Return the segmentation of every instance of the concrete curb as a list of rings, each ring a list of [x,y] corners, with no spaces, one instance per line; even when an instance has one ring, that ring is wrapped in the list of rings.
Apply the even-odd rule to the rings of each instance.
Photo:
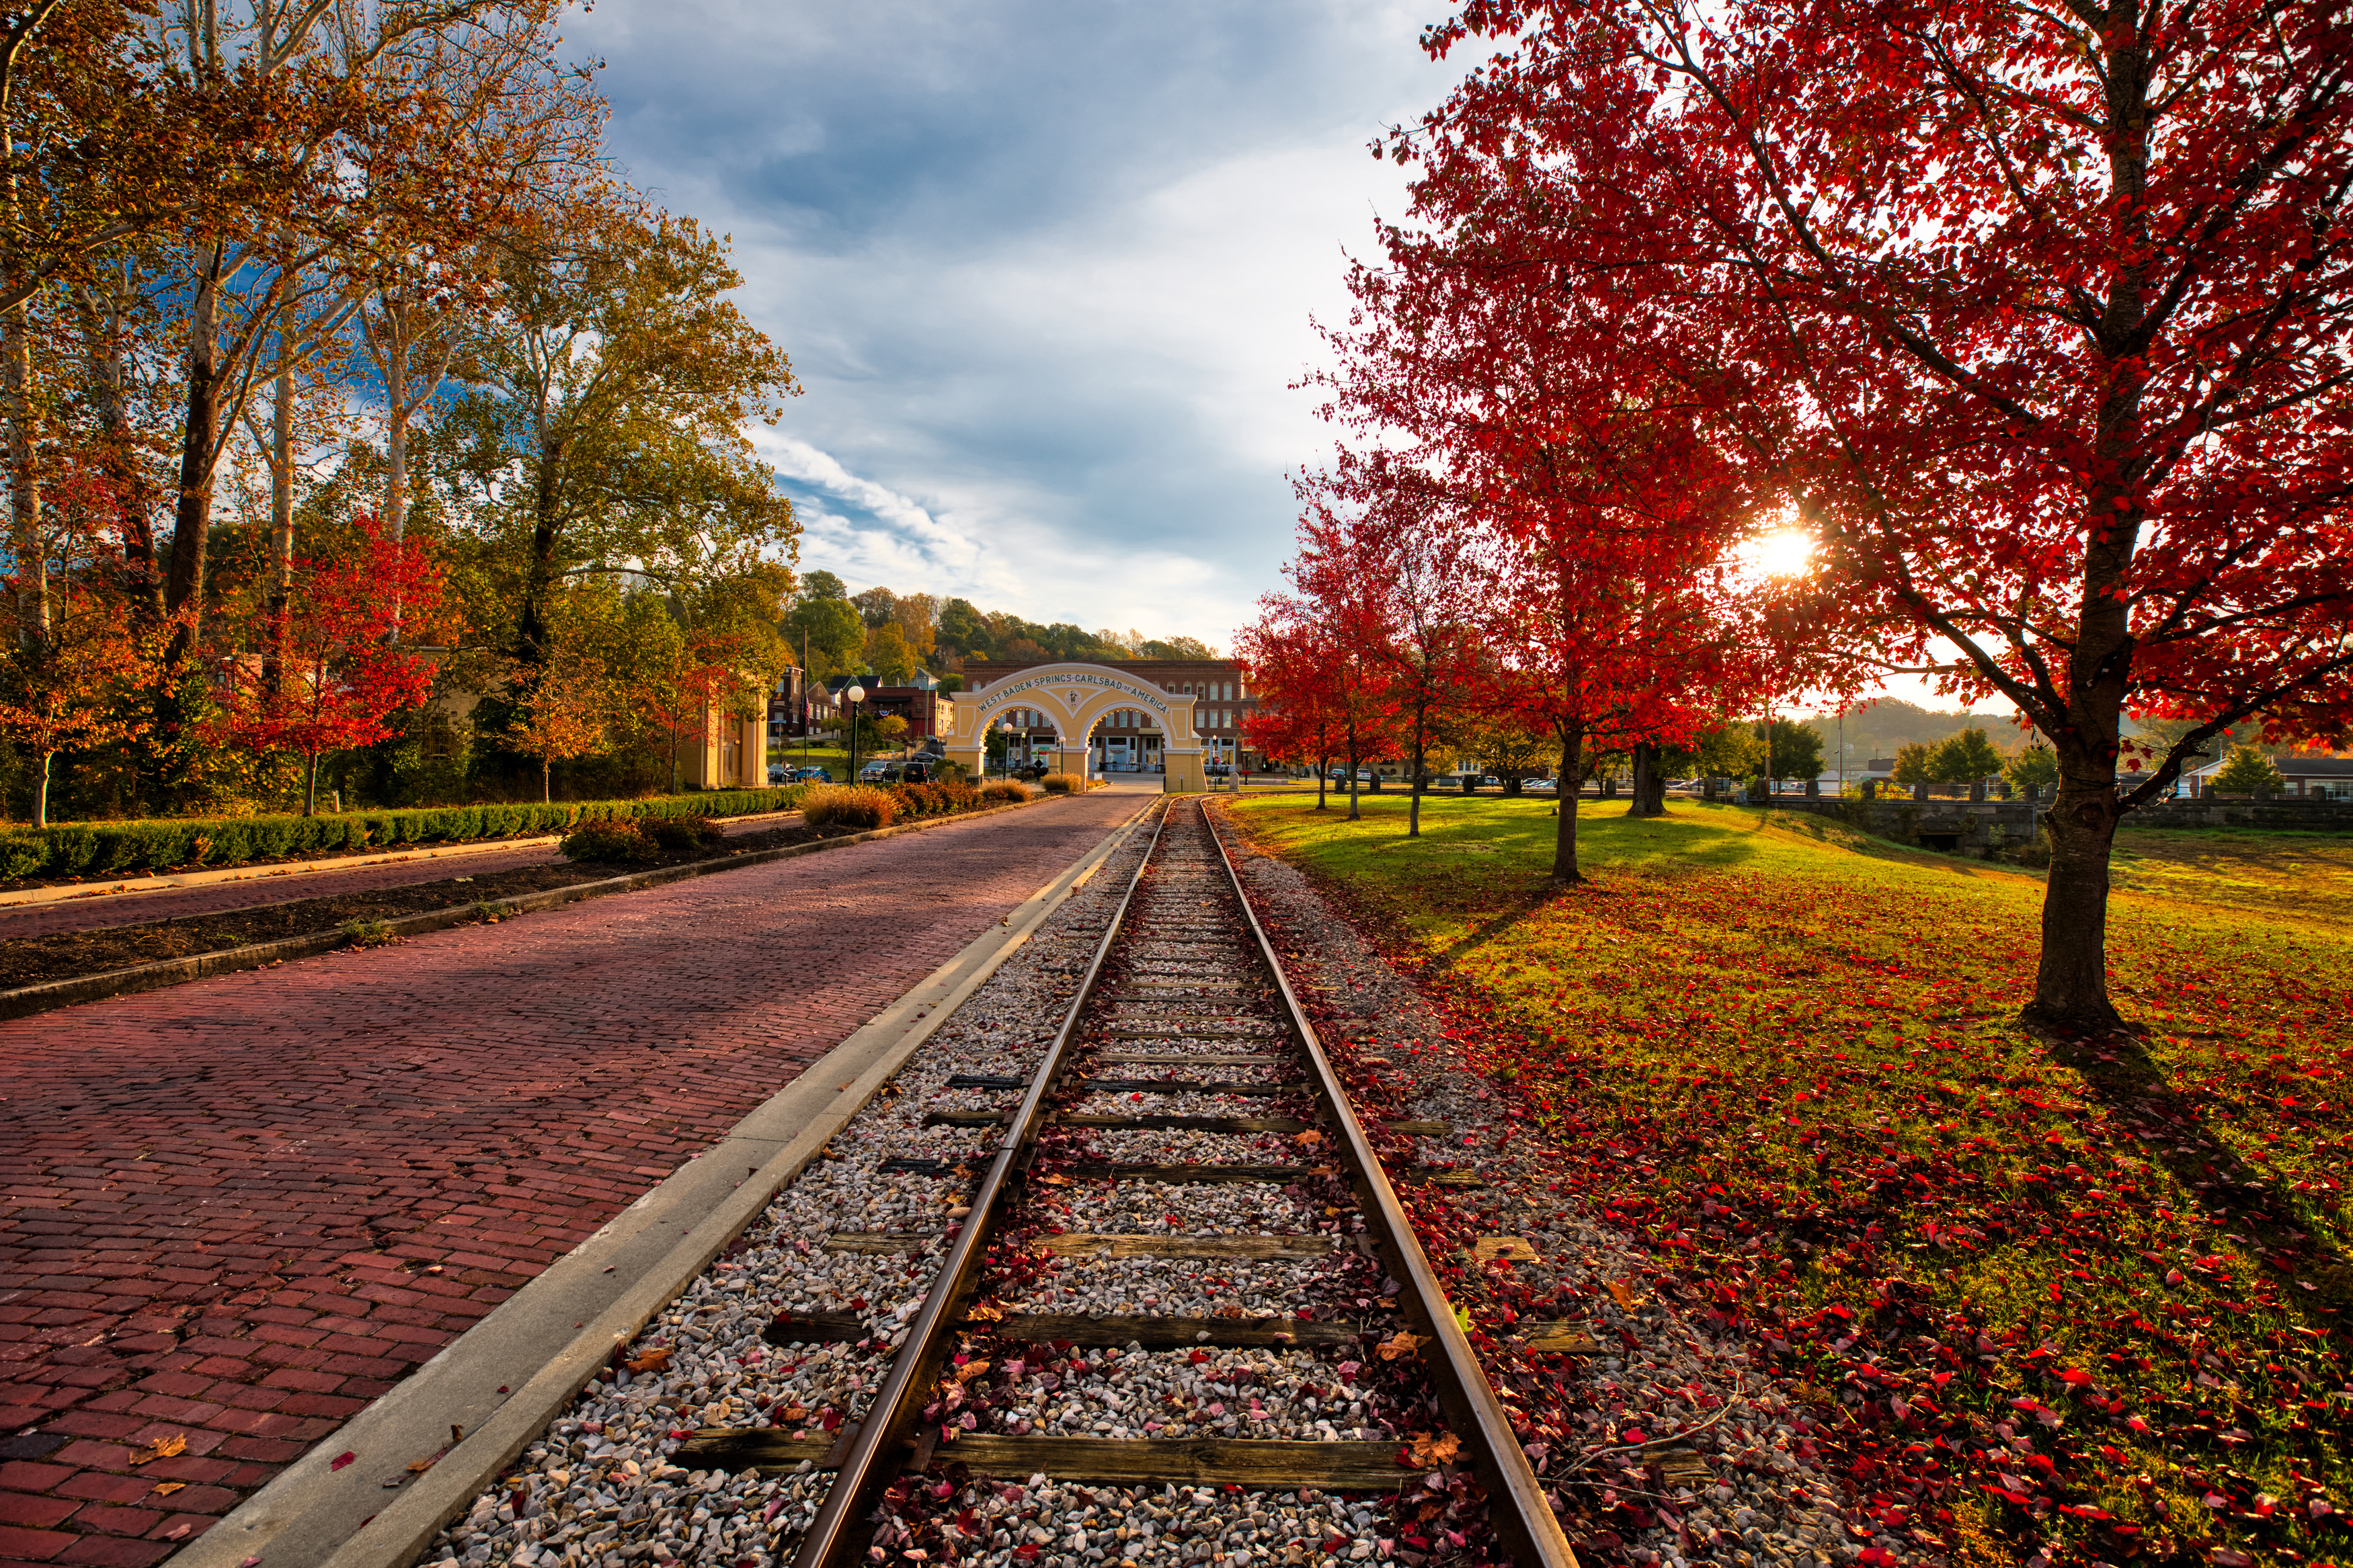
[[[558,844],[563,835],[535,835],[527,837],[444,842],[310,860],[261,861],[203,871],[172,873],[160,877],[124,879],[116,882],[63,883],[0,893],[0,917],[51,903],[125,897],[242,881],[267,881],[421,860],[458,858],[499,851],[549,847]],[[797,815],[797,809],[712,819],[730,825],[772,820]]]
[[[586,899],[640,889],[1036,806],[1060,796],[1042,795],[1029,802],[923,820],[839,837],[670,867],[477,904],[396,917],[384,922],[394,938],[417,935],[480,920],[485,909],[503,918]],[[345,947],[351,939],[337,929],[1,991],[0,1021],[27,1016],[70,1005],[184,984],[215,975],[262,967]]]
[[[824,1147],[970,994],[1031,936],[1061,902],[1106,862],[1154,803],[1146,802],[1106,835],[1092,851],[804,1071],[699,1154],[176,1554],[174,1568],[404,1568],[554,1420],[611,1355],[696,1277]],[[445,1455],[420,1477],[406,1467],[436,1455]]]

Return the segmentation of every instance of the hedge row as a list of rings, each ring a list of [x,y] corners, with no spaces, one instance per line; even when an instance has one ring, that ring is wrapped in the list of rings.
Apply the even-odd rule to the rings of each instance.
[[[489,805],[290,816],[133,820],[14,830],[0,835],[0,879],[227,866],[307,854],[509,837],[564,831],[583,819],[692,816],[733,816],[791,809],[811,786],[798,784],[781,788],[706,792],[644,800]]]

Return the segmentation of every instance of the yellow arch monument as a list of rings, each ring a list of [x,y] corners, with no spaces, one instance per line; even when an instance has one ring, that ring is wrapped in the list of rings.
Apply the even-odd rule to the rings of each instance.
[[[1042,713],[1056,731],[1055,763],[1056,771],[1084,774],[1088,765],[1088,740],[1103,715],[1119,708],[1140,707],[1153,715],[1163,731],[1164,789],[1170,793],[1197,792],[1205,788],[1201,742],[1193,727],[1194,698],[1164,690],[1157,684],[1111,667],[1082,662],[1060,662],[1032,667],[995,679],[977,690],[955,691],[943,738],[947,757],[964,764],[976,778],[983,770],[987,728],[1008,708],[1029,708]]]

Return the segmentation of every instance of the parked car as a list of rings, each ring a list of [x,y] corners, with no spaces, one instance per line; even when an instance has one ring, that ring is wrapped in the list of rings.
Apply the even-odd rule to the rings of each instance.
[[[1524,791],[1531,793],[1557,793],[1558,785],[1556,779],[1549,777],[1536,777],[1524,780],[1522,785]]]
[[[791,775],[785,764],[771,762],[767,766],[766,771],[767,782],[771,787],[781,785],[786,783]]]
[[[878,762],[868,764],[860,770],[859,782],[870,784],[882,782],[891,763]]]
[[[832,783],[832,776],[828,769],[820,765],[803,765],[793,770],[790,776],[794,782]]]

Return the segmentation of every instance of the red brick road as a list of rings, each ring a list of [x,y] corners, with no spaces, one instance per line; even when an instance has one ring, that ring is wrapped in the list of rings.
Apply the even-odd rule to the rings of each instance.
[[[315,898],[331,897],[462,877],[483,876],[560,860],[553,846],[428,858],[423,850],[416,858],[371,866],[293,872],[165,890],[100,894],[46,903],[0,906],[0,940],[18,940],[66,931],[104,929]],[[731,835],[765,830],[791,818],[765,816],[722,823],[723,832]]]
[[[1081,855],[1138,801],[1097,795],[414,940],[0,1024],[0,1563],[154,1563],[405,1375]],[[138,1462],[161,1439],[185,1451]]]

